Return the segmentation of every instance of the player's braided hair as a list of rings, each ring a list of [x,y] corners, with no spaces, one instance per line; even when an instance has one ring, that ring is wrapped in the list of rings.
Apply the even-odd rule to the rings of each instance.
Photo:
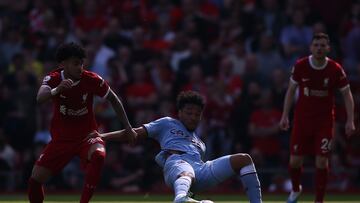
[[[58,47],[55,55],[56,61],[59,63],[70,58],[84,59],[86,56],[85,49],[79,45],[73,42],[65,44],[63,44]]]
[[[197,105],[203,109],[205,105],[205,101],[204,97],[197,92],[193,91],[181,91],[177,97],[176,105],[177,109],[177,110],[181,110],[186,104],[192,104]]]

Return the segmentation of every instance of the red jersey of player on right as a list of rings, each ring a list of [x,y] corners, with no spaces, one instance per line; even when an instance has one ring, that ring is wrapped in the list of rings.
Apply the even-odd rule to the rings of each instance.
[[[297,61],[292,72],[292,76],[285,95],[283,112],[279,125],[280,129],[287,130],[290,128],[288,115],[297,90],[299,94],[298,99],[296,103],[293,127],[290,140],[290,149],[289,172],[292,186],[292,190],[288,198],[287,202],[297,202],[302,189],[301,184],[302,169],[304,162],[305,155],[315,155],[315,202],[323,203],[329,170],[329,157],[332,147],[332,141],[334,133],[334,120],[335,114],[334,110],[335,102],[335,91],[338,90],[343,98],[347,117],[345,125],[345,132],[347,136],[351,136],[355,130],[353,108],[354,110],[354,104],[352,95],[346,75],[340,65],[326,56],[330,51],[330,43],[329,36],[324,33],[314,33],[310,46],[311,55]]]
[[[290,150],[292,154],[300,155],[305,154],[321,154],[327,156],[331,148],[331,142],[333,135],[334,109],[335,91],[338,89],[344,89],[349,86],[348,81],[344,72],[340,65],[327,57],[324,66],[318,67],[312,64],[311,56],[298,60],[293,69],[292,73],[291,82],[298,85],[299,97],[295,107],[294,124],[292,133]]]
[[[334,120],[334,95],[336,90],[347,88],[349,84],[344,71],[340,65],[334,61],[326,57],[326,62],[323,66],[318,68],[312,64],[311,59],[312,55],[298,60],[293,68],[291,81],[298,85],[299,95],[295,110],[295,120],[300,119],[304,121],[309,120],[309,118],[326,119]]]

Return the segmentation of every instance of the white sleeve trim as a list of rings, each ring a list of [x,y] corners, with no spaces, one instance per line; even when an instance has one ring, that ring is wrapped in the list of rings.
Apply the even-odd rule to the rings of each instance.
[[[290,78],[290,82],[291,82],[296,85],[299,83],[296,81],[291,77]]]
[[[349,84],[341,88],[338,89],[342,92],[351,87],[350,86]]]
[[[42,84],[44,85],[40,85],[45,88],[52,89],[49,85],[48,85]]]
[[[108,95],[110,91],[110,87],[108,87],[108,89],[106,93],[102,98],[105,99]]]

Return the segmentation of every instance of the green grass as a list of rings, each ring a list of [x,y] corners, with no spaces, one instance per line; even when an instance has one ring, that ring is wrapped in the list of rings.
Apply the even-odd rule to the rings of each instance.
[[[94,196],[92,202],[97,203],[134,203],[138,202],[145,203],[152,203],[156,202],[167,203],[171,203],[172,197],[171,195],[151,195],[147,194],[129,195],[108,195],[100,194]],[[196,196],[197,199],[201,199],[204,198],[213,200],[216,203],[244,203],[248,202],[244,195],[206,195],[205,194]],[[339,194],[337,195],[326,195],[326,202],[335,203],[360,203],[360,195],[345,195]],[[69,195],[47,195],[45,199],[44,203],[79,203],[79,195]],[[25,194],[13,195],[8,195],[0,194],[0,203],[28,203]],[[286,199],[286,195],[264,195],[264,203],[284,203]],[[313,195],[302,195],[298,203],[313,203]]]

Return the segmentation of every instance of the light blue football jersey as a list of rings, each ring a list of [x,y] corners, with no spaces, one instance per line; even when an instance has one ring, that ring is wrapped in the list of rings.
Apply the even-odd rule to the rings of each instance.
[[[149,137],[154,139],[158,141],[161,147],[161,151],[157,155],[155,159],[158,164],[162,167],[164,166],[166,159],[166,150],[175,150],[183,152],[192,156],[196,160],[201,161],[201,159],[205,153],[206,148],[205,145],[199,137],[193,132],[188,131],[185,127],[179,120],[169,117],[164,117],[143,125],[146,129]]]

